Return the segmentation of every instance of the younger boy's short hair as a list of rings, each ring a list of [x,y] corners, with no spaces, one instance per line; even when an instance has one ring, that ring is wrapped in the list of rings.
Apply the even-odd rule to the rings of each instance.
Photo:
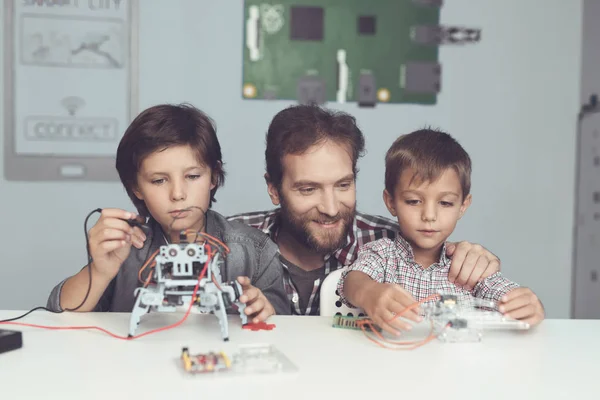
[[[416,174],[411,178],[411,184],[415,179],[417,183],[428,182],[434,182],[447,168],[454,168],[458,175],[461,184],[464,200],[470,192],[472,163],[468,154],[458,142],[448,134],[439,130],[426,128],[398,137],[387,152],[385,160],[385,188],[393,197],[396,186],[403,171],[413,168]]]
[[[151,154],[173,146],[188,145],[196,151],[198,160],[210,168],[215,188],[211,190],[211,196],[209,207],[216,201],[215,195],[218,188],[223,185],[225,177],[220,144],[216,135],[216,129],[213,120],[203,112],[189,104],[172,105],[168,104],[161,104],[149,108],[140,113],[132,122],[124,133],[117,150],[116,159],[116,168],[129,197],[141,216],[149,218],[150,214],[144,202],[135,196],[134,190],[137,186],[137,176],[144,159]]]

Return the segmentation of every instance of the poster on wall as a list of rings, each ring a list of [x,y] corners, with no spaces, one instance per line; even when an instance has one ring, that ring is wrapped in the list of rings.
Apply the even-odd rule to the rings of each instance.
[[[440,10],[443,4],[441,0],[244,0],[243,82],[241,90],[242,98],[249,100],[295,100],[300,103],[353,102],[362,107],[373,107],[378,103],[404,103],[434,105],[442,86],[442,68],[438,54],[439,45],[477,43],[481,37],[481,29],[440,25]]]
[[[4,28],[5,50],[4,55],[5,153],[4,172],[6,180],[25,181],[70,180],[96,180],[109,181],[118,179],[114,164],[116,149],[125,130],[138,111],[137,68],[138,0],[4,0]]]

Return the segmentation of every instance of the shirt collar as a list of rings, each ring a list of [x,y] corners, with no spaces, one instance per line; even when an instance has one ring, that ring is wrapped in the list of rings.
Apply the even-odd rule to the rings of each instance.
[[[402,257],[414,262],[414,255],[412,247],[399,233],[395,239],[396,245]],[[429,268],[427,269],[448,269],[450,266],[450,258],[446,255],[447,246],[446,248],[446,241],[443,245],[441,253],[438,262]]]

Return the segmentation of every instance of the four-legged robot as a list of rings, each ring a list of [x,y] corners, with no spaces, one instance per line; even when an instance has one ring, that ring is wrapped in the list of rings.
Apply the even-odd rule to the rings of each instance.
[[[220,324],[223,340],[228,341],[228,328],[227,311],[234,303],[239,313],[244,326],[247,322],[247,317],[244,312],[246,306],[239,301],[242,291],[242,287],[238,282],[222,283],[220,272],[220,266],[222,262],[219,251],[209,257],[206,251],[204,243],[191,243],[184,242],[177,244],[169,244],[160,247],[160,251],[156,258],[156,266],[153,273],[154,284],[148,287],[139,288],[135,289],[136,301],[131,315],[129,335],[133,337],[142,316],[150,311],[169,312],[174,312],[177,306],[188,305],[193,301],[192,296],[201,273],[206,272],[200,280],[194,303],[202,313],[212,313],[217,316]]]

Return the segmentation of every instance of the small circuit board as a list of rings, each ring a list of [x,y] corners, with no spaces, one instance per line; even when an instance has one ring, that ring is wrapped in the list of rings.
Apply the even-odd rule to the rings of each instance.
[[[296,100],[301,103],[356,103],[360,107],[374,107],[377,103],[433,105],[437,103],[437,98],[442,86],[442,67],[439,57],[439,45],[475,43],[480,40],[480,29],[440,25],[441,0],[244,0],[244,31],[242,95],[245,100]]]
[[[361,330],[361,328],[356,321],[358,321],[366,318],[364,317],[355,317],[351,316],[335,315],[333,318],[332,326],[335,328],[347,329],[356,330]],[[381,332],[381,329],[378,327],[376,327],[377,331]],[[366,326],[365,327],[366,329],[370,329]]]
[[[219,351],[211,351],[195,354],[190,354],[188,347],[182,347],[181,360],[185,372],[189,374],[200,375],[220,375],[219,373],[229,376],[235,375],[258,374],[272,374],[296,372],[297,368],[284,354],[272,345],[266,344],[247,344],[239,347],[238,351],[227,354]]]
[[[185,370],[190,373],[212,373],[229,370],[231,367],[231,362],[228,356],[223,352],[214,352],[195,354],[190,354],[188,348],[184,347],[182,350],[181,359]]]

